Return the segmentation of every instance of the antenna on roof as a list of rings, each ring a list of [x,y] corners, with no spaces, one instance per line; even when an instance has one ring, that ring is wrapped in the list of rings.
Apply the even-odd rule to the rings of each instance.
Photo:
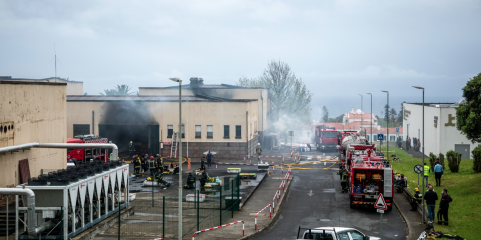
[[[54,57],[50,60],[49,64],[53,58],[54,59],[55,75],[55,81],[57,78],[57,63],[56,48],[54,43]],[[58,61],[60,62],[59,58]]]

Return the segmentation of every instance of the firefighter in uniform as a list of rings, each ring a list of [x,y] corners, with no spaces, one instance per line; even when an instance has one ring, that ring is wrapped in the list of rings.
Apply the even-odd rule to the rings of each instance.
[[[258,145],[256,148],[256,153],[258,157],[258,161],[260,161],[260,157],[262,153],[262,149],[259,142]]]
[[[162,173],[164,171],[163,167],[163,163],[162,159],[158,154],[155,160],[156,162],[157,169],[161,169]]]
[[[155,173],[157,168],[156,163],[156,161],[155,161],[153,156],[150,156],[150,160],[148,161],[148,165],[150,172],[151,176],[154,176]]]
[[[194,176],[193,177],[192,173],[189,173],[188,177],[187,178],[187,183],[184,187],[184,188],[189,189],[195,189],[195,184],[196,180]]]
[[[132,141],[130,141],[129,146],[129,157],[132,157],[130,158],[134,157],[135,147],[136,146],[134,146]]]
[[[338,175],[340,175],[341,184],[341,188],[342,192],[343,193],[348,191],[347,183],[347,179],[348,173],[344,166],[341,166],[341,170],[338,171]]]
[[[410,201],[411,207],[412,207],[410,211],[417,211],[417,204],[421,204],[422,202],[422,193],[421,195],[418,188],[415,188],[415,193],[412,200]]]
[[[141,164],[140,158],[136,155],[134,157],[134,162],[133,160],[134,166],[134,173],[138,178],[140,174]]]

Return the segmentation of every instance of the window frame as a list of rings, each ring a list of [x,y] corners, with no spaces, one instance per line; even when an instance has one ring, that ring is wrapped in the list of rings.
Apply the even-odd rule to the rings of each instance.
[[[235,131],[236,129],[235,135],[236,133],[235,138],[238,139],[242,139],[242,125],[235,125]],[[237,128],[239,128],[239,131],[240,135],[237,135]]]
[[[172,138],[173,134],[173,125],[167,125],[167,138]],[[170,134],[169,136],[169,132],[170,130]],[[170,129],[168,128],[171,127]]]
[[[89,135],[90,133],[90,124],[73,124],[73,137],[81,135]],[[76,127],[81,127],[79,128],[85,127],[83,128],[87,127],[88,131],[86,132],[88,133],[76,134],[75,135]],[[86,130],[84,129],[76,129],[79,130]]]
[[[195,138],[201,138],[201,125],[195,125],[195,129],[194,127],[195,133]],[[197,127],[199,127],[199,131],[197,131]]]
[[[223,125],[224,127],[224,139],[229,139],[230,137],[230,125]]]
[[[207,138],[208,138],[212,139],[213,137],[213,125],[207,125]],[[211,129],[210,133],[209,131],[209,126]]]

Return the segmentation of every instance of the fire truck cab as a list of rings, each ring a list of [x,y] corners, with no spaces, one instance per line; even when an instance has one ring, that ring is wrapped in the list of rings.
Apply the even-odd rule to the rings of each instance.
[[[95,161],[95,160],[107,162],[109,158],[108,149],[92,148],[81,148],[79,149],[67,149],[67,162],[71,163],[73,159],[84,162],[89,161]],[[72,138],[67,138],[67,143],[108,143],[108,138],[102,138],[96,135],[79,135]]]
[[[365,161],[361,155],[356,155],[352,162],[349,177],[349,183],[350,189],[349,193],[350,197],[350,207],[352,208],[362,206],[373,207],[380,193],[382,193],[388,207],[388,211],[392,209],[394,189],[394,184],[393,186],[394,179],[392,167],[386,159],[382,159],[381,161]]]
[[[322,152],[327,150],[336,151],[337,149],[337,145],[340,144],[340,133],[333,127],[328,126],[324,125],[319,125],[317,126],[316,127],[315,136],[316,146],[317,150]]]

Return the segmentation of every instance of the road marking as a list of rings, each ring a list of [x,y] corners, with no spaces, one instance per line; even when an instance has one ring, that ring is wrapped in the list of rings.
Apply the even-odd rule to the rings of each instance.
[[[309,191],[308,195],[311,196],[314,194],[311,189],[310,192]]]

